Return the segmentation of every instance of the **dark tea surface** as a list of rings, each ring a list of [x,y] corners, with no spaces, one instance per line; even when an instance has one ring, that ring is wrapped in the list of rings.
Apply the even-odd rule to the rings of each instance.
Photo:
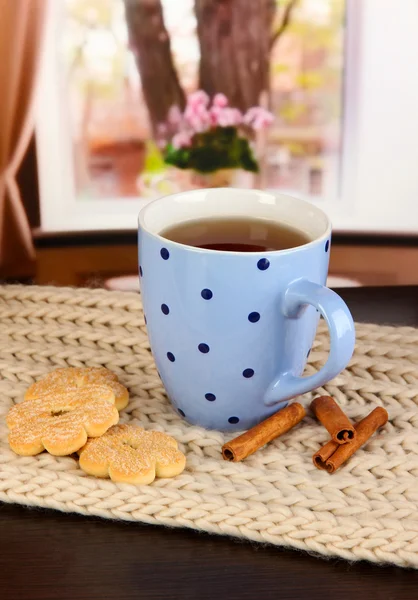
[[[258,252],[289,249],[303,245],[311,241],[307,234],[286,224],[265,219],[233,217],[204,219],[189,221],[166,229],[160,234],[166,239],[186,245],[213,250],[237,252]]]

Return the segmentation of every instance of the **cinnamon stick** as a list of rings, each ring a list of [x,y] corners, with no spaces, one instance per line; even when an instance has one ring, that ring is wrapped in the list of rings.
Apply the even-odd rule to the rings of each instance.
[[[332,397],[328,396],[322,396],[315,399],[311,404],[311,408],[319,421],[321,422],[331,435],[332,440],[339,444],[345,444],[354,439],[356,434],[356,430],[351,422]]]
[[[327,461],[341,445],[333,440],[330,441],[320,448],[313,456],[313,462],[315,466],[319,469],[327,470]]]
[[[241,461],[269,442],[290,430],[304,418],[306,414],[304,407],[298,403],[292,403],[267,419],[236,438],[223,445],[222,449],[222,453],[224,460],[236,462]]]
[[[342,445],[331,440],[321,448],[313,457],[313,462],[317,468],[326,470],[332,474],[358,450],[379,428],[386,424],[388,417],[387,411],[381,407],[377,407],[367,416],[355,425],[356,435],[352,441]]]

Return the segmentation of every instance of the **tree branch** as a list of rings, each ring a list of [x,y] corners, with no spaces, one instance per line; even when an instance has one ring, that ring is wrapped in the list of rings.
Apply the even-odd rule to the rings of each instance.
[[[279,27],[276,31],[272,34],[270,42],[270,47],[271,49],[284,32],[289,24],[292,14],[293,10],[297,4],[297,0],[290,0],[285,7],[283,17]]]

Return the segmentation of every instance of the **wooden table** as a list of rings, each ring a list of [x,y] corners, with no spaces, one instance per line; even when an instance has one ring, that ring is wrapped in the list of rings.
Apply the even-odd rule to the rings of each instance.
[[[274,599],[345,600],[401,600],[418,598],[418,571],[389,567],[380,567],[364,562],[351,564],[337,559],[325,560],[299,552],[183,530],[89,518],[46,510],[27,509],[20,506],[0,504],[0,599],[5,600],[106,600],[145,599],[194,600],[234,598],[254,600]],[[355,288],[339,291],[351,308],[355,320],[401,325],[418,325],[418,287],[398,288]]]

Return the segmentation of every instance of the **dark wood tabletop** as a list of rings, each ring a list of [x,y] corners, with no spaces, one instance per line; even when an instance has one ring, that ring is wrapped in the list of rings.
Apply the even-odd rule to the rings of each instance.
[[[353,563],[335,559],[326,560],[305,553],[185,530],[88,518],[72,514],[64,514],[50,510],[32,509],[0,503],[0,599],[5,600],[87,600],[164,599],[196,600],[211,599],[255,599],[364,600],[401,600],[418,598],[418,571],[388,566],[384,567],[363,562]],[[356,321],[418,326],[418,287],[354,289],[338,290],[350,307]]]

